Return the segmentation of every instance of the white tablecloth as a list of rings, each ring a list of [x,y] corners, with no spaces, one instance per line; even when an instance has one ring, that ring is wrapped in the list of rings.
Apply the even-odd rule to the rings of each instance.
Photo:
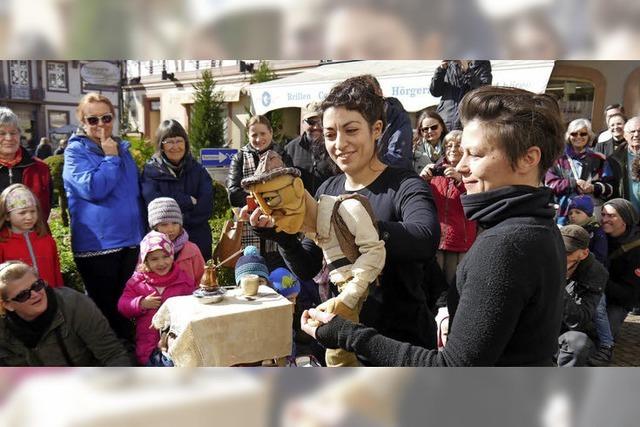
[[[287,356],[291,353],[292,339],[293,304],[267,286],[260,286],[256,300],[249,300],[243,296],[239,288],[227,292],[223,301],[213,304],[201,304],[194,296],[183,296],[170,298],[162,305],[154,317],[153,323],[157,328],[169,326],[178,336],[169,348],[169,352],[176,366],[188,367],[205,366],[229,366]]]

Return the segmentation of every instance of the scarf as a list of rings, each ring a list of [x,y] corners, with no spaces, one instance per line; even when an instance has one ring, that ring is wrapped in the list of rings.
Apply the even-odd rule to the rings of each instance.
[[[29,349],[36,347],[42,337],[51,324],[54,318],[58,308],[58,303],[53,289],[46,287],[45,289],[47,297],[47,308],[42,314],[32,321],[26,321],[14,312],[8,312],[6,318],[8,327],[11,333]]]
[[[257,167],[257,163],[254,156],[256,154],[258,154],[258,162],[262,155],[267,152],[273,148],[273,143],[266,148],[261,151],[258,151],[249,144],[242,148],[243,164],[243,178],[253,176]]]
[[[19,147],[13,160],[9,160],[9,161],[1,159],[0,160],[0,165],[8,168],[12,168],[21,162],[23,158],[22,149]]]
[[[443,139],[440,139],[435,146],[430,144],[426,139],[423,139],[422,142],[424,149],[432,163],[436,163],[444,154],[444,146]]]
[[[484,228],[489,228],[511,217],[532,217],[553,218],[555,214],[552,202],[553,198],[551,190],[545,187],[535,187],[520,185],[514,185],[474,194],[466,194],[461,196],[462,205],[467,219],[477,221]]]
[[[176,177],[180,176],[183,170],[185,164],[188,153],[183,157],[177,165],[173,164],[165,155],[163,152],[160,156],[163,164],[167,167],[168,171]]]
[[[179,269],[174,262],[172,268],[168,274],[164,275],[159,275],[153,272],[145,272],[141,273],[143,276],[147,284],[154,287],[166,287],[174,283],[178,277],[179,273]]]
[[[175,257],[177,260],[178,254],[181,250],[182,250],[186,243],[189,239],[189,236],[186,230],[183,228],[181,234],[173,241],[174,247]]]

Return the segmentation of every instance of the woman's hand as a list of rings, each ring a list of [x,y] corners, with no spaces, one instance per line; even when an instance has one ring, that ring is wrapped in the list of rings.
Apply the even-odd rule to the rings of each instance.
[[[420,173],[420,177],[427,181],[430,181],[433,177],[433,169],[435,166],[434,162],[430,164],[427,164]]]
[[[275,223],[272,217],[268,215],[264,214],[260,207],[257,207],[251,214],[249,218],[249,222],[253,227],[262,228],[271,228],[275,227]]]
[[[335,314],[326,312],[312,308],[303,312],[301,319],[301,327],[303,331],[314,338],[316,338],[316,332],[318,327],[331,321],[335,316]]]
[[[148,295],[141,300],[141,307],[146,310],[159,308],[161,304],[161,297],[157,295],[158,294],[155,290],[152,294]]]
[[[116,142],[112,139],[110,135],[106,135],[106,131],[103,127],[100,131],[100,143],[102,149],[106,156],[118,156],[118,146]]]
[[[582,194],[589,194],[593,193],[594,190],[594,186],[590,182],[580,179],[579,178],[576,182],[578,188],[578,192]]]
[[[454,179],[455,181],[460,182],[462,181],[462,175],[458,172],[456,170],[454,166],[450,166],[445,169],[444,174],[445,177]]]

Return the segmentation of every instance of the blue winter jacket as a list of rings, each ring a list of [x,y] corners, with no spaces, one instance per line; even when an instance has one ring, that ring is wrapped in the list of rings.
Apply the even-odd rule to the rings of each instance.
[[[129,151],[130,144],[125,141],[118,141],[119,156],[106,156],[99,145],[83,135],[73,135],[70,139],[64,153],[63,181],[68,200],[68,205],[71,218],[72,248],[74,253],[99,251],[139,245],[145,229],[143,221],[138,172],[136,165]]]
[[[142,195],[147,206],[154,199],[160,197],[170,197],[177,201],[183,214],[183,225],[189,236],[189,240],[198,246],[205,260],[211,259],[212,253],[212,238],[211,229],[208,222],[212,214],[214,193],[212,180],[206,169],[189,154],[184,160],[184,165],[180,174],[176,176],[163,162],[159,154],[155,154],[145,165],[141,177]],[[192,198],[196,200],[195,205]]]
[[[406,169],[413,169],[413,132],[409,116],[398,99],[389,97],[385,99],[385,111],[386,119],[385,128],[377,143],[381,156],[381,161],[389,166]]]

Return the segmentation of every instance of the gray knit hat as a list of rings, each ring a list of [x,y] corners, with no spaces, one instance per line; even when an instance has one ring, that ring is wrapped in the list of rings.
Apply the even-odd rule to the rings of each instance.
[[[638,224],[639,220],[639,214],[631,202],[625,199],[621,198],[616,198],[605,202],[603,206],[611,205],[616,211],[621,218],[627,226],[627,231],[633,226]]]
[[[181,210],[177,202],[173,198],[165,197],[159,197],[150,202],[148,206],[148,222],[150,227],[153,228],[158,224],[164,222],[171,222],[183,225],[183,219]]]

